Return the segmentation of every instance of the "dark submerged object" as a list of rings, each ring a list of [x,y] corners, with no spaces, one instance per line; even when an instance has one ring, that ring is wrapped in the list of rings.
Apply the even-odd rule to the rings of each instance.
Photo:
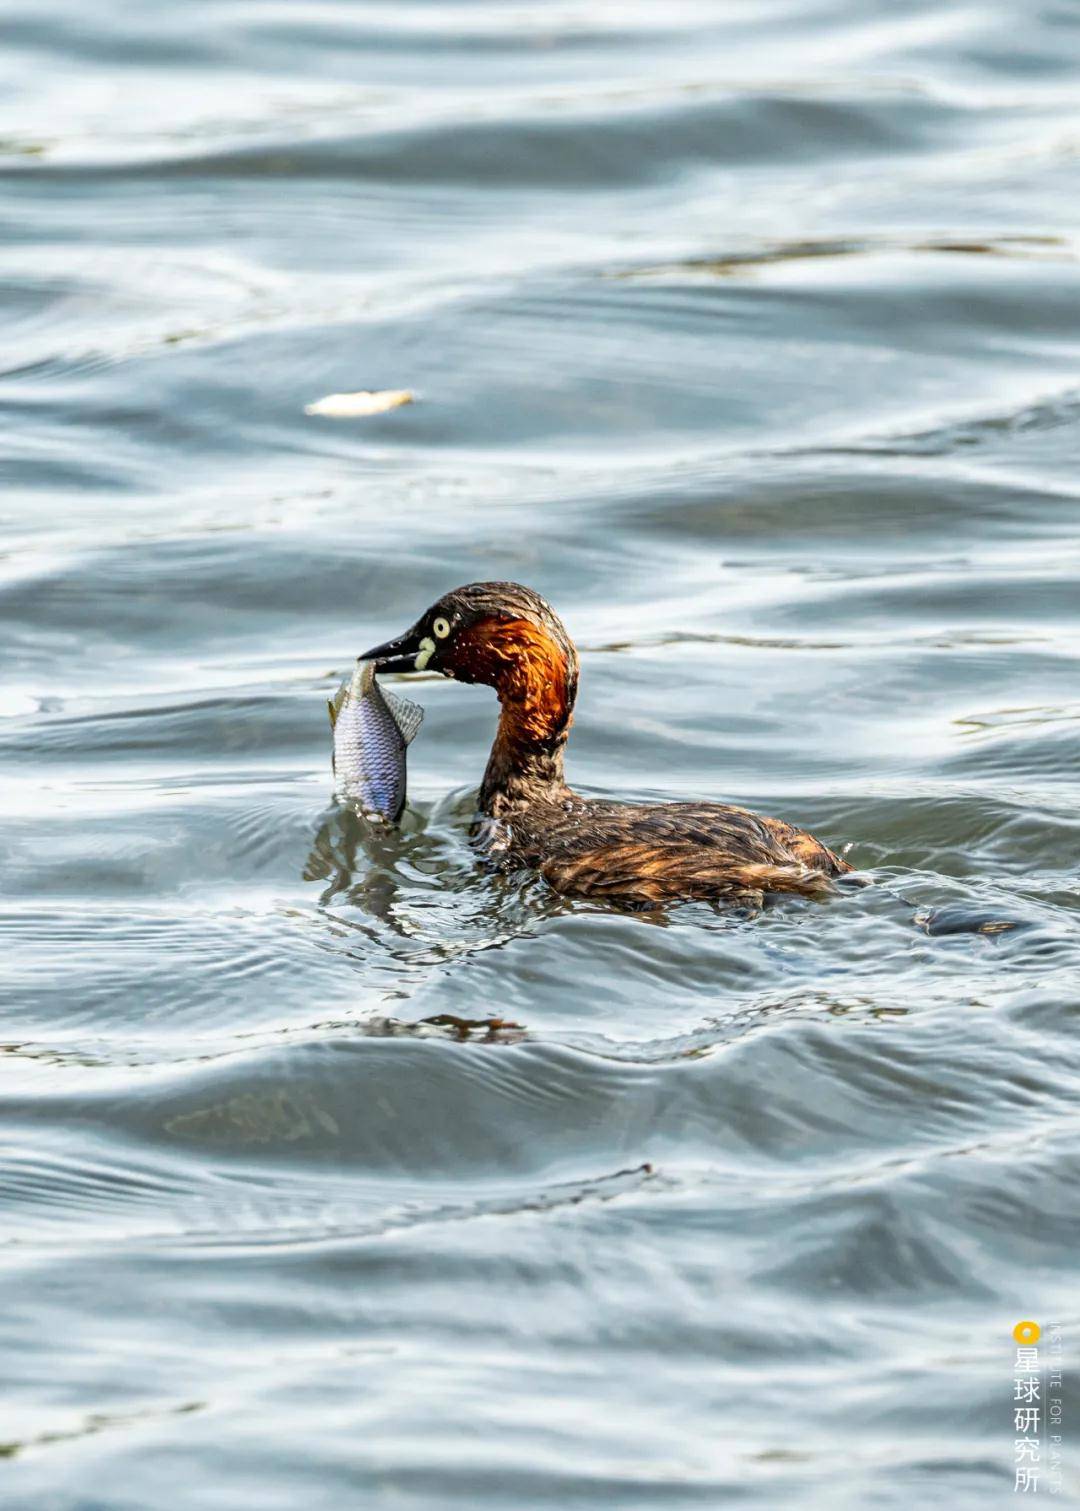
[[[853,869],[812,835],[784,821],[715,802],[633,804],[581,798],[564,780],[564,750],[572,720],[578,680],[578,655],[560,620],[538,593],[512,582],[471,583],[443,596],[404,634],[364,653],[381,673],[429,670],[465,682],[491,685],[502,706],[498,728],[479,794],[485,841],[502,864],[534,868],[559,893],[646,907],[693,899],[756,902],[777,891],[817,897],[832,890],[832,880]]]
[[[916,914],[914,922],[932,937],[966,934],[994,935],[1028,927],[1024,920],[1007,918],[993,912],[962,904],[927,909]]]

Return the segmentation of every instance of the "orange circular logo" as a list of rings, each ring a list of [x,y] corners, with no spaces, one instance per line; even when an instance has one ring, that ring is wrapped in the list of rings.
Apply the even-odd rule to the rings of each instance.
[[[1022,1345],[1032,1345],[1038,1342],[1041,1335],[1041,1328],[1039,1324],[1030,1320],[1024,1320],[1017,1323],[1012,1330],[1015,1341]]]

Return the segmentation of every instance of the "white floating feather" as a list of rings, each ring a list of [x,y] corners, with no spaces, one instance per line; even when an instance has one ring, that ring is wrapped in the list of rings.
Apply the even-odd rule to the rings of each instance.
[[[411,390],[384,390],[380,391],[360,391],[349,393],[333,393],[305,406],[304,412],[309,415],[342,418],[369,416],[381,413],[414,402],[414,396]]]

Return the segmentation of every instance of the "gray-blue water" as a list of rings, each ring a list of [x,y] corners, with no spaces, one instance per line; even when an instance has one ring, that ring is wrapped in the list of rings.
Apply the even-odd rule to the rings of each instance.
[[[0,393],[5,461],[0,568],[0,974],[2,1013],[3,1505],[65,1511],[394,1508],[973,1507],[1014,1504],[1013,1323],[1028,1317],[1078,1339],[1080,667],[1080,9],[1068,0],[731,0],[383,0],[18,1],[6,7],[0,56]],[[489,691],[425,679],[403,834],[377,833],[331,804],[326,698],[362,648],[402,629],[447,587],[490,576],[524,580],[552,600],[582,650],[582,684],[567,773],[597,795],[730,798],[806,824],[883,884],[824,906],[787,902],[753,920],[685,907],[660,925],[493,878],[475,866],[466,831],[496,712]],[[411,388],[414,404],[368,419],[320,419],[304,408],[332,391]],[[1080,1421],[1071,1398],[1059,1503],[1080,1503]]]

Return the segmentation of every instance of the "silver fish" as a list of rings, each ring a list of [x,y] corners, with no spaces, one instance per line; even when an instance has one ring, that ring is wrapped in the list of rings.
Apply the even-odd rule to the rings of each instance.
[[[404,809],[406,796],[406,752],[425,714],[421,707],[377,685],[374,663],[359,661],[351,678],[347,678],[329,704],[330,721],[333,734],[333,769],[338,795],[358,802],[366,810],[396,823]]]

